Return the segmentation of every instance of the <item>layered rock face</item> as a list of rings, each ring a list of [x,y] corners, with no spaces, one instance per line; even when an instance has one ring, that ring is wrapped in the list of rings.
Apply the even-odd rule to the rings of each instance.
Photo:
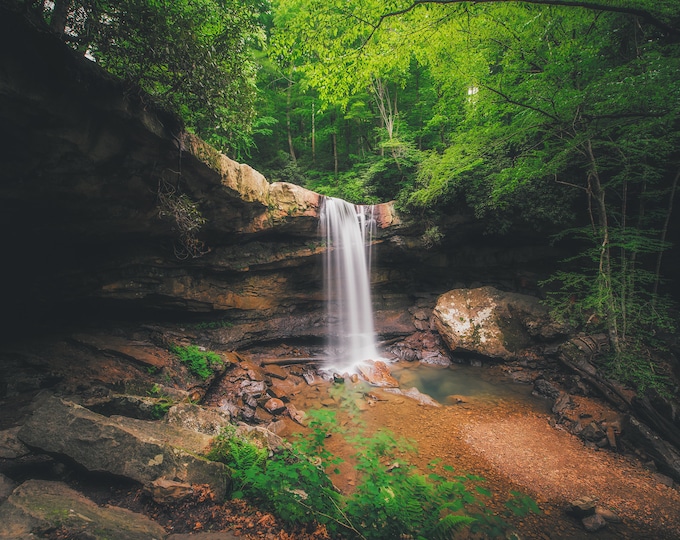
[[[176,117],[155,107],[149,98],[103,73],[97,65],[77,55],[50,33],[28,25],[23,17],[2,6],[0,13],[0,154],[2,169],[0,185],[0,222],[5,231],[4,306],[15,326],[5,327],[9,334],[31,322],[113,319],[202,318],[224,326],[217,339],[224,347],[237,347],[265,340],[321,337],[325,328],[322,285],[324,245],[317,232],[322,196],[290,183],[270,183],[252,167],[234,162],[183,129]],[[402,314],[425,297],[430,310],[437,295],[480,279],[515,287],[517,269],[546,258],[546,252],[525,243],[514,248],[489,238],[480,243],[479,224],[464,212],[441,221],[446,236],[443,245],[426,251],[422,239],[423,223],[403,224],[390,203],[377,207],[378,234],[373,283],[377,331],[384,336],[407,335],[422,323]],[[191,225],[201,225],[200,230],[188,231]]]
[[[271,183],[251,167],[236,163],[185,131],[173,116],[156,108],[144,95],[127,92],[121,83],[105,75],[94,63],[76,55],[51,34],[29,27],[22,17],[3,8],[0,17],[0,159],[4,165],[0,187],[0,217],[6,236],[5,250],[12,262],[3,266],[4,282],[9,285],[5,308],[22,319],[49,313],[62,319],[82,313],[89,318],[121,307],[128,314],[147,309],[164,312],[235,313],[239,318],[264,320],[297,312],[319,311],[322,245],[317,230],[322,196],[293,184]],[[379,226],[388,227],[398,220],[387,204],[380,213]],[[203,226],[199,232],[187,233],[187,220]],[[307,319],[299,325],[314,327]]]

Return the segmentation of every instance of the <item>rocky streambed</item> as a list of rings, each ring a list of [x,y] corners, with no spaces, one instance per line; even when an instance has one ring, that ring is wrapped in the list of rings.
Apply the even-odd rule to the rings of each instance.
[[[413,332],[382,345],[386,363],[378,362],[359,375],[325,373],[315,360],[323,356],[321,344],[310,342],[269,342],[235,351],[219,349],[220,329],[174,324],[127,324],[42,335],[41,339],[22,339],[2,352],[2,399],[0,403],[0,538],[182,538],[189,533],[207,538],[320,538],[324,531],[284,527],[275,517],[238,501],[224,500],[231,486],[222,464],[204,459],[214,439],[225,426],[235,426],[239,433],[272,452],[294,434],[309,432],[308,413],[314,409],[334,410],[345,433],[363,429],[367,436],[383,428],[416,441],[417,451],[408,458],[423,470],[436,459],[460,472],[481,476],[480,487],[491,494],[485,504],[523,538],[577,539],[595,530],[600,538],[677,538],[680,534],[680,496],[673,478],[631,436],[630,417],[598,397],[583,377],[567,369],[552,355],[537,357],[525,347],[500,363],[489,356],[457,355],[436,330],[435,309],[422,306],[411,309]],[[443,377],[456,377],[457,361],[475,365],[477,371],[525,388],[522,397],[511,394],[483,395],[462,391],[437,401],[413,388],[401,374],[402,384],[389,372],[435,370]],[[360,480],[352,458],[357,450],[343,435],[333,435],[326,441],[327,449],[345,460],[333,482],[342,492],[351,493]],[[219,357],[205,378],[196,377],[175,351],[192,346],[212,349]],[[535,499],[540,512],[508,516],[505,504],[515,492]]]

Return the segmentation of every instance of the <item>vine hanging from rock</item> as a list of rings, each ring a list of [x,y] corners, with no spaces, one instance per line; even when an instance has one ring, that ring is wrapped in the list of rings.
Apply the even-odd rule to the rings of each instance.
[[[200,211],[197,203],[193,201],[176,186],[172,182],[161,176],[159,180],[157,193],[158,201],[157,205],[159,218],[174,222],[174,227],[178,233],[178,238],[174,245],[174,252],[177,259],[197,258],[209,253],[210,249],[196,236],[207,220]]]

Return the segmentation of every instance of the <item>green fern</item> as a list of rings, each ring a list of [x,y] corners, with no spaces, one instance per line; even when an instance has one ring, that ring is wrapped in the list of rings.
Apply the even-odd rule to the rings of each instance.
[[[223,366],[224,362],[220,356],[215,352],[202,350],[197,346],[191,345],[186,347],[172,346],[171,351],[177,355],[181,363],[186,365],[191,373],[202,379],[206,379],[213,374],[212,366]]]
[[[249,441],[236,436],[233,428],[228,428],[217,439],[208,457],[224,462],[231,468],[234,488],[232,497],[242,497],[272,511],[285,521],[292,524],[319,523],[325,525],[333,538],[372,540],[390,540],[403,537],[431,540],[450,540],[461,529],[468,527],[471,533],[487,537],[502,536],[509,527],[503,520],[485,507],[482,497],[491,497],[491,491],[479,486],[485,479],[474,475],[453,475],[455,469],[440,462],[433,462],[428,466],[429,474],[423,475],[402,457],[415,450],[414,443],[396,437],[388,430],[380,430],[368,438],[361,433],[348,437],[345,428],[339,428],[334,410],[311,411],[311,434],[296,440],[270,457]],[[361,475],[361,480],[354,493],[346,497],[337,492],[326,472],[341,461],[324,446],[329,432],[344,436],[360,450],[353,458]],[[539,511],[534,501],[514,491],[507,505],[511,512]]]

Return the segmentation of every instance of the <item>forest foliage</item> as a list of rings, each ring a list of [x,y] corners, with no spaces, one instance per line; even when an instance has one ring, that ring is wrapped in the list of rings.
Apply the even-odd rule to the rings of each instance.
[[[232,498],[245,498],[273,511],[286,522],[297,525],[316,523],[323,525],[332,538],[371,540],[388,540],[407,537],[417,539],[452,539],[457,531],[465,529],[480,537],[493,538],[504,536],[512,530],[507,520],[512,517],[541,512],[536,502],[525,494],[510,491],[502,506],[485,484],[484,478],[455,471],[451,466],[436,460],[428,464],[425,475],[408,461],[416,451],[412,442],[395,437],[390,431],[382,429],[367,436],[360,419],[355,418],[342,426],[332,409],[309,410],[309,435],[300,434],[270,456],[268,449],[260,447],[247,438],[237,435],[233,428],[225,428],[217,438],[207,457],[225,463],[232,478]],[[357,486],[350,495],[342,494],[333,484],[332,480],[343,460],[328,450],[326,440],[331,436],[344,438],[358,452],[350,458],[357,473]],[[336,387],[335,392],[344,393],[346,389]],[[356,396],[345,395],[354,402]]]
[[[673,239],[674,207],[680,173],[680,6],[675,0],[491,0],[472,2],[457,0],[134,0],[57,0],[53,2],[24,0],[26,7],[40,14],[71,45],[175,109],[193,131],[233,157],[247,161],[273,181],[287,181],[361,204],[395,199],[402,210],[421,218],[426,248],[446,240],[443,217],[465,209],[486,222],[489,233],[504,234],[519,225],[555,232],[575,246],[574,255],[546,283],[555,312],[579,328],[608,331],[613,350],[610,368],[622,380],[642,386],[655,384],[643,351],[673,327],[667,302],[660,294],[664,285],[664,255]]]

